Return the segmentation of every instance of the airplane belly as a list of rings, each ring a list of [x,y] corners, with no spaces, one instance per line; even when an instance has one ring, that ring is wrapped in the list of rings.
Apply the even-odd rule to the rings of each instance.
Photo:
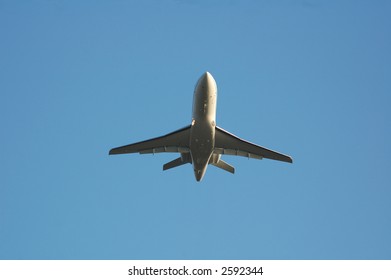
[[[196,86],[194,94],[193,105],[193,120],[202,121],[207,120],[215,126],[216,107],[217,93],[217,89],[216,84],[212,76],[208,73],[207,73],[201,77]]]
[[[195,170],[204,170],[208,164],[214,149],[214,142],[215,130],[213,126],[208,122],[199,123],[201,122],[195,122],[192,126],[190,136],[190,150],[192,158],[192,162]]]
[[[194,94],[196,95],[196,99],[193,105],[193,120],[207,120],[211,122],[215,120],[216,110],[216,95],[214,94],[201,93],[199,94]]]

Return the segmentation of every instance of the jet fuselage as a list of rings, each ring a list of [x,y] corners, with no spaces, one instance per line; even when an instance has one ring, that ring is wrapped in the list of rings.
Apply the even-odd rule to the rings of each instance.
[[[193,102],[192,120],[190,134],[190,150],[194,172],[197,181],[200,181],[204,175],[214,150],[215,140],[216,112],[217,90],[216,82],[210,73],[207,72],[201,76],[196,85],[194,93]]]

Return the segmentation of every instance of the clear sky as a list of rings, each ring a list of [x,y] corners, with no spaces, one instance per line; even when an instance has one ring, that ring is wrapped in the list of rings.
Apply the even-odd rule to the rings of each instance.
[[[391,259],[391,2],[363,0],[209,1],[54,1],[0,1],[0,124],[1,128],[0,185],[0,259]],[[206,70],[213,75],[218,85],[217,125],[247,140],[292,156],[294,164],[227,156],[223,159],[237,168],[234,176],[210,165],[203,180],[197,184],[190,164],[163,172],[162,165],[178,156],[174,154],[108,156],[108,149],[172,132],[190,123],[194,84]]]

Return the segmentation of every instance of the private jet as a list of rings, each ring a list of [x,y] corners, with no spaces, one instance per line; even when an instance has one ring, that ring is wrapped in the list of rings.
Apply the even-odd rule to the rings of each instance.
[[[216,116],[217,86],[213,77],[209,72],[205,72],[199,79],[195,87],[193,98],[192,120],[190,125],[165,135],[151,139],[111,149],[109,155],[133,153],[138,153],[142,154],[167,152],[170,153],[179,153],[181,156],[163,165],[163,170],[167,170],[176,167],[189,163],[193,166],[196,181],[201,181],[209,164],[213,165],[231,173],[235,171],[234,167],[230,165],[221,159],[222,155],[244,156],[248,158],[261,159],[266,158],[290,163],[294,162],[291,157],[268,149],[246,141],[221,128],[216,125]]]

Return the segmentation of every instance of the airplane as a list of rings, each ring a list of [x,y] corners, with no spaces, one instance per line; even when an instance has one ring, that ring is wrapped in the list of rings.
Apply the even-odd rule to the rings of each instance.
[[[185,127],[165,135],[151,139],[111,149],[109,155],[132,153],[137,153],[142,154],[168,152],[180,153],[180,157],[163,165],[163,170],[167,170],[176,167],[189,163],[193,165],[194,173],[196,181],[201,181],[209,164],[213,165],[231,173],[235,171],[234,167],[230,165],[221,159],[221,155],[229,155],[240,156],[257,159],[266,158],[290,163],[294,162],[291,157],[268,149],[246,141],[221,128],[216,125],[216,114],[217,86],[215,80],[209,72],[205,72],[199,79],[195,87],[193,98],[192,119],[191,124]]]

